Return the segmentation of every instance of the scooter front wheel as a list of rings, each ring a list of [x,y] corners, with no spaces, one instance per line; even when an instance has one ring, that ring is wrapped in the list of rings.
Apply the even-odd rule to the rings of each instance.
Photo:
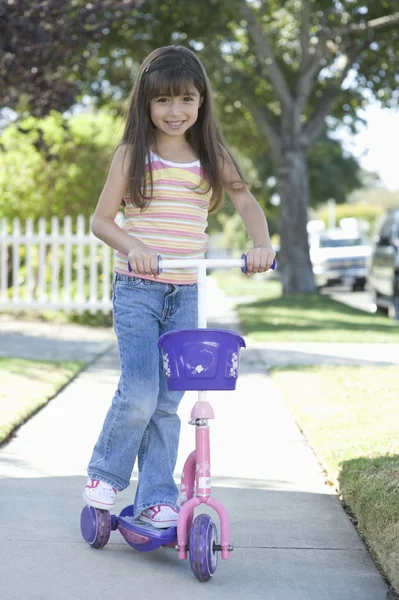
[[[82,511],[81,516],[81,531],[83,539],[92,547],[96,549],[99,549],[105,546],[109,540],[111,531],[111,516],[108,511],[99,509],[89,506],[85,506]]]
[[[217,551],[214,547],[218,545],[218,535],[216,525],[209,515],[205,514],[200,514],[195,518],[190,532],[189,543],[189,556],[191,569],[195,577],[201,582],[209,581],[215,572],[217,567],[218,559]]]

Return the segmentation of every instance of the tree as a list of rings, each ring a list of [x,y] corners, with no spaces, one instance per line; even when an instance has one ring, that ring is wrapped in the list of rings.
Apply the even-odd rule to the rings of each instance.
[[[250,158],[251,168],[248,174],[248,179],[256,192],[256,196],[261,195],[261,205],[265,208],[269,208],[271,196],[277,193],[274,168],[270,155],[269,143],[255,123],[249,110],[237,99],[241,96],[238,88],[236,91],[228,90],[228,95],[220,98],[219,110],[224,132],[230,144],[240,155],[240,162],[245,163],[246,158]],[[339,204],[347,201],[348,194],[366,184],[360,177],[360,166],[357,159],[344,150],[341,142],[333,137],[334,133],[333,128],[325,125],[324,129],[308,152],[309,178],[309,207],[314,208],[332,198]]]
[[[247,101],[258,124],[270,142],[271,155],[278,182],[278,187],[281,200],[280,211],[281,267],[284,292],[314,292],[314,286],[306,230],[309,192],[307,154],[324,128],[325,119],[332,111],[339,95],[350,97],[352,92],[342,93],[342,87],[352,67],[355,77],[362,84],[370,83],[367,89],[389,103],[394,101],[394,71],[389,65],[389,59],[395,52],[394,39],[398,37],[394,28],[399,22],[399,13],[390,12],[394,4],[387,2],[369,8],[359,1],[345,2],[303,0],[284,3],[286,38],[286,44],[279,46],[278,37],[285,33],[280,27],[277,32],[277,19],[270,9],[270,2],[260,2],[256,10],[244,0],[240,1],[249,50],[253,56],[256,70],[272,86],[275,97],[274,106],[262,106],[260,95],[248,94]],[[378,50],[385,58],[385,66],[381,67],[372,57]],[[387,85],[385,89],[379,85],[384,80]]]
[[[34,2],[27,0],[0,0],[0,105],[19,110],[26,108],[34,116],[44,116],[52,109],[65,110],[73,104],[80,92],[77,82],[76,74],[85,70],[91,59],[97,53],[100,40],[104,39],[109,32],[111,27],[120,26],[124,19],[141,3],[137,0],[97,0],[91,3],[84,0],[38,0]]]

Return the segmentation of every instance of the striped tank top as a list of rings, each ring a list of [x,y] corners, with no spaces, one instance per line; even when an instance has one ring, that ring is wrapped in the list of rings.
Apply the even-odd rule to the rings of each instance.
[[[142,212],[132,204],[130,197],[124,197],[125,211],[125,221],[122,228],[127,233],[140,240],[165,259],[203,258],[206,250],[207,238],[206,230],[209,205],[212,193],[206,180],[203,168],[198,160],[190,163],[177,163],[166,160],[151,152],[151,163],[153,179],[153,197],[147,209]],[[197,283],[197,269],[165,269],[156,281],[167,283],[185,285]],[[146,279],[154,279],[150,276],[128,272],[127,255],[117,252],[115,259],[115,271],[120,274],[136,276]],[[147,181],[150,185],[149,168],[147,159]]]

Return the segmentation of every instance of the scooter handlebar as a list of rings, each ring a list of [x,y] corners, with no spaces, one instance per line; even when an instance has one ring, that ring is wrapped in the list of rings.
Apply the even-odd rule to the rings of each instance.
[[[246,254],[243,252],[241,259],[170,259],[163,260],[161,255],[158,255],[158,268],[157,270],[158,274],[162,274],[163,269],[168,268],[197,268],[203,264],[206,268],[217,268],[236,267],[240,268],[243,273],[247,273],[247,261]],[[273,271],[278,267],[275,258],[270,268]],[[130,264],[128,261],[128,268],[129,272],[133,272]]]

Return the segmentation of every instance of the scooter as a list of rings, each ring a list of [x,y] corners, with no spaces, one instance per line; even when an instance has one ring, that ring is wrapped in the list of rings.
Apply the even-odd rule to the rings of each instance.
[[[189,559],[191,570],[199,582],[209,581],[216,571],[219,552],[223,559],[228,559],[233,548],[230,542],[230,529],[228,513],[223,505],[211,495],[210,452],[210,435],[209,420],[214,419],[214,412],[206,397],[206,392],[212,390],[235,390],[239,367],[240,348],[245,348],[245,340],[237,332],[206,328],[206,273],[208,268],[240,267],[246,273],[246,257],[244,253],[241,259],[191,259],[163,260],[158,256],[158,273],[167,268],[196,268],[198,273],[198,329],[178,330],[165,333],[157,341],[162,353],[164,372],[169,390],[198,390],[198,399],[192,409],[189,423],[195,427],[195,449],[185,461],[180,488],[180,510],[176,527],[158,529],[133,518],[133,505],[126,506],[118,516],[101,509],[85,506],[81,514],[81,532],[84,539],[95,550],[104,547],[109,540],[111,531],[118,530],[131,547],[141,552],[149,552],[163,546],[176,548],[179,559]],[[220,544],[217,526],[209,514],[201,513],[194,517],[194,510],[203,503],[215,510],[220,519]],[[276,260],[271,268],[276,269]]]

